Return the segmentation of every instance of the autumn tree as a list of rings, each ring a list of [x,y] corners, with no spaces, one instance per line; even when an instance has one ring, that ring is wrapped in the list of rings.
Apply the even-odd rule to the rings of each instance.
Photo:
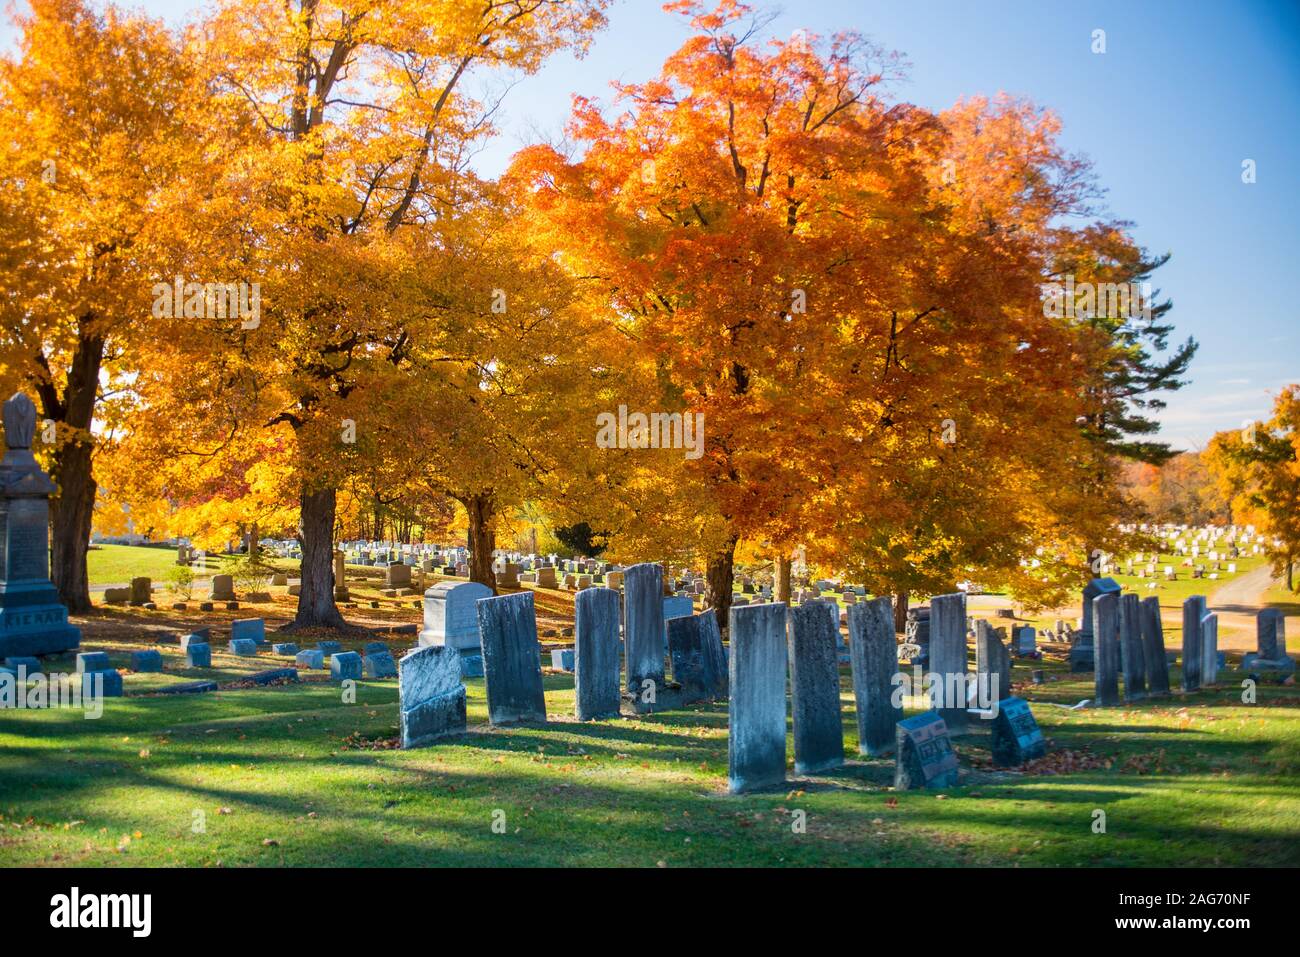
[[[1295,566],[1300,557],[1300,385],[1292,384],[1283,389],[1276,399],[1269,419],[1240,430],[1229,430],[1215,434],[1207,449],[1206,457],[1224,492],[1232,495],[1236,508],[1260,516],[1261,531],[1278,542],[1269,550],[1275,577],[1285,574],[1287,589],[1296,591]]]
[[[75,613],[91,607],[85,562],[96,492],[94,425],[113,426],[119,411],[102,400],[122,389],[138,365],[137,345],[148,337],[155,254],[175,242],[176,221],[160,213],[164,197],[195,159],[194,147],[201,139],[194,109],[196,93],[193,63],[184,55],[181,42],[157,22],[107,7],[99,14],[81,0],[31,0],[29,14],[18,19],[21,36],[17,53],[0,61],[0,137],[9,152],[0,175],[0,244],[7,248],[0,285],[0,371],[9,387],[26,387],[35,393],[44,434],[55,439],[43,450],[58,491],[51,503],[52,578],[65,605]]]

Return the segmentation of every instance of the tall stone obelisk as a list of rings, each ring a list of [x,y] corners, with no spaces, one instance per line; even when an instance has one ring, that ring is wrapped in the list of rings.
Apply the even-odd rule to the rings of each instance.
[[[68,615],[49,577],[49,544],[48,533],[49,497],[56,486],[40,468],[31,450],[36,418],[35,406],[27,396],[18,392],[3,404],[3,417],[6,451],[0,463],[0,657],[44,655],[75,649],[80,645],[80,630],[68,624]]]

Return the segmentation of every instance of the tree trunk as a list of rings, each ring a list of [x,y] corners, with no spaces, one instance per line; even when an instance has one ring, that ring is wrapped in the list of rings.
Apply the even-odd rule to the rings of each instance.
[[[738,538],[733,536],[723,550],[711,557],[706,570],[706,588],[704,598],[706,604],[714,610],[718,618],[720,630],[725,636],[728,632],[729,612],[731,606],[734,578],[734,554]]]
[[[247,551],[250,563],[256,564],[260,556],[260,547],[259,543],[260,537],[258,522],[254,522],[250,527],[248,538],[248,544]]]
[[[469,552],[469,562],[470,580],[486,585],[496,594],[497,588],[493,563],[493,553],[495,549],[495,534],[492,524],[495,506],[492,495],[488,493],[470,496],[460,501],[466,509],[468,517],[467,545]]]
[[[344,629],[348,627],[338,609],[334,599],[333,560],[333,533],[336,505],[336,493],[335,489],[309,490],[305,485],[300,494],[299,539],[302,551],[301,570],[301,586],[297,614],[294,620],[285,629],[310,628],[327,628]]]
[[[88,582],[87,555],[92,526],[93,506],[97,488],[92,472],[90,443],[77,441],[62,448],[57,455],[51,472],[60,489],[50,504],[51,536],[51,577],[62,603],[74,614],[85,613],[91,609]]]
[[[97,489],[92,467],[93,441],[90,430],[94,415],[105,341],[101,336],[88,334],[84,324],[94,320],[92,315],[83,318],[78,345],[68,370],[65,389],[61,399],[52,378],[35,383],[44,418],[63,424],[72,432],[66,443],[57,448],[52,458],[50,473],[59,490],[50,502],[51,541],[51,577],[62,601],[71,613],[83,613],[91,609],[86,560],[93,519],[93,507]]]
[[[1287,566],[1287,590],[1293,592],[1295,591],[1293,574],[1294,570],[1294,561],[1288,561]]]
[[[906,630],[907,615],[909,608],[909,595],[907,591],[901,591],[895,596],[894,603],[894,628],[896,634],[904,634]]]
[[[792,559],[789,555],[779,556],[775,560],[774,601],[781,602],[789,605],[791,601],[791,581]]]

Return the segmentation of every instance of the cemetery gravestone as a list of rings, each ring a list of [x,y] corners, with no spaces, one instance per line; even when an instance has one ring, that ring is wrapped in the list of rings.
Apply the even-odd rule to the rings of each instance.
[[[248,639],[253,641],[257,644],[265,643],[265,628],[264,619],[238,619],[231,622],[231,639]]]
[[[966,720],[968,657],[967,652],[965,594],[960,592],[932,598],[930,608],[930,621],[929,664],[933,679],[931,690],[932,700],[945,726],[945,731],[962,730],[966,725]]]
[[[537,637],[533,593],[525,591],[507,596],[481,598],[476,604],[487,690],[489,721],[494,725],[526,721],[546,722],[546,714],[540,663],[540,648]]]
[[[228,643],[228,648],[231,653],[243,657],[256,655],[258,647],[257,642],[251,639],[241,638],[233,638]]]
[[[911,662],[914,666],[927,667],[929,663],[930,617],[930,607],[919,607],[908,610],[905,628],[905,643],[919,649],[919,654],[915,654]]]
[[[219,601],[235,601],[236,597],[233,586],[233,577],[229,575],[213,575],[211,582],[210,600],[214,602]]]
[[[364,674],[367,678],[376,679],[398,677],[398,668],[391,654],[387,650],[365,655],[363,659]]]
[[[1131,593],[1121,594],[1118,609],[1121,659],[1124,682],[1124,697],[1126,701],[1136,701],[1146,697],[1146,668],[1141,617],[1141,601],[1138,595]]]
[[[194,642],[186,645],[185,650],[187,667],[211,668],[211,649],[209,644],[204,642]]]
[[[6,449],[0,464],[0,657],[57,654],[79,647],[81,631],[68,623],[68,615],[49,576],[49,496],[57,488],[38,465],[31,450],[36,418],[35,406],[28,397],[19,392],[4,403],[3,416]]]
[[[1095,662],[1095,701],[1098,706],[1116,706],[1120,703],[1119,694],[1118,673],[1120,665],[1118,608],[1120,596],[1113,592],[1106,592],[1093,599],[1092,625],[1094,630]]]
[[[356,652],[339,652],[330,656],[330,677],[332,681],[341,682],[346,680],[359,681],[363,676],[362,657]]]
[[[976,620],[976,685],[974,689],[979,707],[990,707],[1011,694],[1011,666],[1010,657],[997,632],[984,620]]]
[[[419,647],[403,656],[398,671],[401,748],[419,747],[446,735],[465,731],[467,724],[466,691],[461,679],[460,655],[452,648],[439,645]]]
[[[957,785],[959,777],[957,756],[952,747],[947,726],[937,709],[898,722],[896,734],[896,761],[894,786],[896,790],[952,787]]]
[[[855,699],[860,753],[874,757],[889,753],[895,746],[895,726],[903,717],[902,707],[893,704],[894,678],[898,670],[891,597],[881,597],[868,602],[852,604],[848,609],[848,625],[850,640],[850,657]]]
[[[1121,586],[1111,578],[1098,578],[1092,580],[1084,589],[1081,627],[1070,649],[1069,658],[1071,672],[1084,672],[1095,669],[1095,649],[1093,619],[1095,597],[1104,594],[1118,594],[1121,590]]]
[[[461,652],[476,653],[480,648],[479,618],[476,609],[476,601],[492,597],[492,590],[478,582],[445,582],[433,586],[426,591],[424,597],[424,624],[419,636],[420,646],[444,645]]]
[[[307,649],[296,652],[295,659],[295,666],[307,669],[323,669],[325,666],[325,653],[318,649]]]
[[[1206,600],[1204,596],[1194,595],[1184,600],[1182,619],[1183,630],[1182,649],[1182,686],[1184,691],[1193,691],[1200,688],[1202,681],[1202,640],[1200,623],[1206,612]]]
[[[1201,678],[1202,686],[1206,687],[1216,684],[1219,665],[1218,638],[1218,619],[1217,614],[1210,613],[1205,615],[1201,621],[1201,653],[1202,657],[1201,672]]]
[[[153,673],[162,671],[163,665],[161,654],[156,650],[132,651],[130,668],[133,672],[142,673]]]
[[[842,724],[840,702],[837,640],[838,632],[820,601],[795,607],[790,610],[789,659],[796,773],[813,774],[841,766],[844,761]]]
[[[1141,623],[1146,671],[1146,683],[1152,695],[1166,695],[1169,691],[1168,662],[1164,642],[1159,601],[1158,597],[1152,596],[1141,600]]]
[[[783,783],[785,779],[786,749],[786,672],[787,654],[786,625],[787,607],[783,602],[731,608],[729,622],[730,648],[729,662],[728,777],[730,792],[734,794]]]
[[[644,563],[628,567],[625,572],[624,630],[626,676],[626,687],[629,693],[639,698],[645,690],[652,690],[656,695],[665,688],[664,659],[666,636],[663,594],[663,570],[659,564]],[[653,689],[647,687],[647,682],[653,683]]]
[[[619,661],[619,594],[611,588],[592,588],[579,593],[575,599],[575,714],[581,721],[617,716],[620,710]]]
[[[1003,767],[1016,767],[1046,754],[1046,742],[1027,702],[1018,697],[1012,696],[1001,701],[993,724],[991,746],[992,755],[995,765]]]
[[[668,641],[674,681],[680,684],[685,702],[723,699],[727,697],[727,665],[716,614],[710,609],[699,615],[672,618],[667,621]]]
[[[1284,674],[1292,674],[1296,669],[1295,661],[1287,653],[1285,633],[1285,618],[1280,609],[1270,608],[1258,612],[1256,617],[1257,647],[1255,652],[1243,656],[1241,665],[1243,670]]]

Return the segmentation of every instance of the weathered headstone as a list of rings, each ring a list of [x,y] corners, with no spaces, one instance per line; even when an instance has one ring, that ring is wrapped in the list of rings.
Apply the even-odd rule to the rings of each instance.
[[[635,696],[643,696],[648,690],[657,695],[663,690],[665,683],[664,663],[666,639],[663,594],[663,569],[659,564],[644,563],[630,566],[625,572],[624,633],[626,676],[626,689]]]
[[[1141,617],[1141,600],[1136,593],[1125,593],[1120,596],[1118,616],[1122,672],[1124,679],[1124,697],[1126,701],[1137,701],[1146,697],[1146,667]]]
[[[897,723],[896,738],[895,791],[925,788],[943,788],[956,786],[959,778],[957,755],[952,747],[948,729],[939,711],[932,710]]]
[[[1118,596],[1116,592],[1106,592],[1093,599],[1092,625],[1095,650],[1095,704],[1099,706],[1117,706],[1120,702],[1118,676],[1120,666]]]
[[[465,731],[467,721],[466,692],[461,679],[460,655],[451,647],[435,645],[417,648],[402,657],[398,673],[399,681],[401,744],[403,748],[417,747],[447,735]]]
[[[975,621],[976,643],[976,684],[974,689],[979,707],[988,707],[994,705],[1003,698],[1012,695],[1011,682],[1012,668],[1010,656],[997,631],[985,620],[980,619]]]
[[[1158,597],[1152,596],[1143,599],[1141,603],[1141,623],[1147,686],[1152,695],[1166,695],[1170,690],[1168,670],[1168,662],[1164,642],[1160,608]]]
[[[584,721],[616,716],[620,712],[619,594],[611,588],[592,588],[580,592],[575,598],[575,712],[578,719]]]
[[[478,582],[443,582],[430,587],[424,594],[424,624],[419,636],[420,646],[443,645],[463,652],[476,653],[480,648],[479,620],[475,605],[478,600],[492,596],[492,590]]]
[[[186,663],[188,667],[199,667],[206,668],[211,667],[211,646],[205,642],[192,642],[185,646]]]
[[[1035,628],[1030,625],[1012,627],[1012,654],[1017,657],[1026,657],[1033,656],[1037,650]]]
[[[403,563],[395,563],[387,566],[385,570],[385,580],[386,590],[399,591],[410,588],[412,580],[412,567]]]
[[[1121,587],[1114,579],[1107,577],[1092,579],[1083,591],[1083,604],[1080,631],[1076,634],[1069,653],[1070,672],[1084,672],[1095,669],[1095,661],[1094,620],[1095,598],[1103,594],[1119,594]]]
[[[251,639],[243,638],[234,638],[228,641],[228,650],[233,654],[239,656],[254,656],[257,654],[258,646],[257,642]]]
[[[783,602],[731,608],[729,620],[730,650],[729,661],[728,782],[732,794],[783,783],[785,779],[786,751],[786,674],[787,654],[786,625],[787,607]]]
[[[325,666],[325,653],[318,649],[305,649],[297,652],[295,656],[295,666],[300,668],[311,669],[323,669]]]
[[[265,623],[263,619],[236,619],[231,622],[231,639],[249,639],[258,644],[265,644]]]
[[[893,704],[894,678],[898,670],[891,597],[880,597],[867,602],[851,604],[847,611],[850,642],[850,658],[854,690],[860,753],[874,757],[890,753],[896,745],[895,726],[903,717],[902,707]]]
[[[111,666],[108,655],[104,652],[85,652],[77,654],[75,661],[76,671],[81,673],[108,670]]]
[[[56,654],[74,649],[80,645],[81,631],[68,623],[68,615],[49,576],[49,497],[57,488],[39,466],[31,450],[36,418],[35,406],[27,396],[18,392],[3,404],[3,419],[6,449],[0,464],[0,657]]]
[[[292,642],[285,642],[281,643],[272,643],[272,652],[277,655],[296,656],[299,650],[297,644]]]
[[[966,594],[959,592],[932,598],[930,606],[929,668],[932,675],[931,698],[948,731],[960,731],[966,727],[968,657],[966,639]]]
[[[715,612],[710,609],[698,615],[671,618],[667,622],[668,638],[673,680],[681,686],[684,701],[721,700],[727,697],[727,663]]]
[[[924,668],[929,665],[930,617],[930,608],[923,606],[908,610],[905,627],[905,644],[918,649],[911,657],[911,664]]]
[[[363,666],[361,656],[356,652],[339,652],[330,656],[330,677],[332,681],[359,680],[363,678]]]
[[[1184,691],[1193,691],[1199,689],[1202,683],[1202,639],[1200,623],[1206,612],[1206,598],[1200,595],[1192,595],[1183,602],[1182,625],[1182,686]]]
[[[841,766],[844,761],[837,640],[838,633],[823,602],[813,602],[790,608],[789,660],[796,773],[813,774]]]
[[[1027,702],[1015,695],[999,701],[998,711],[993,723],[991,738],[991,751],[995,765],[1003,767],[1016,767],[1046,754],[1046,743]]]
[[[152,581],[147,575],[131,578],[130,587],[130,603],[137,606],[144,605],[152,600]]]
[[[1201,652],[1202,656],[1201,673],[1202,686],[1208,687],[1216,684],[1220,657],[1218,649],[1218,614],[1210,613],[1204,616],[1201,621]]]
[[[341,549],[333,554],[333,586],[335,601],[346,601],[349,597],[349,592],[346,582],[346,555]]]
[[[540,648],[537,637],[533,592],[525,591],[505,596],[481,598],[476,605],[485,674],[489,721],[494,725],[526,721],[545,722],[546,712],[540,664]]]
[[[1256,651],[1243,656],[1241,666],[1243,670],[1263,673],[1272,672],[1282,676],[1294,673],[1296,669],[1296,661],[1287,654],[1285,631],[1285,617],[1280,609],[1270,608],[1258,612],[1256,617],[1257,645]]]
[[[130,668],[133,672],[146,673],[161,672],[163,668],[161,653],[155,650],[132,651]]]
[[[363,659],[364,674],[368,678],[376,679],[398,677],[398,668],[391,654],[387,651],[383,651],[365,655]]]

